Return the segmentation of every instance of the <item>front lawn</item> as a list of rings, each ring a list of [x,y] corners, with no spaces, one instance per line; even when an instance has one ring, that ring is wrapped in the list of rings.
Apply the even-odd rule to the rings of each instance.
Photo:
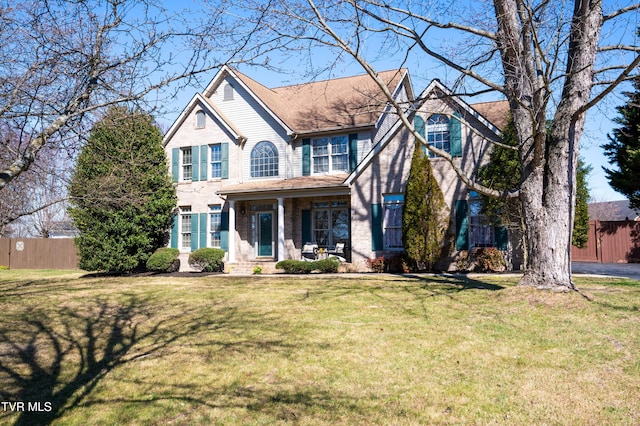
[[[13,424],[117,425],[162,424],[261,424],[342,425],[495,424],[638,425],[640,421],[640,282],[627,280],[576,279],[589,301],[578,294],[553,294],[514,287],[517,277],[473,276],[465,280],[449,277],[375,275],[324,275],[232,277],[221,275],[183,278],[159,277],[84,277],[78,273],[0,271],[0,423]]]

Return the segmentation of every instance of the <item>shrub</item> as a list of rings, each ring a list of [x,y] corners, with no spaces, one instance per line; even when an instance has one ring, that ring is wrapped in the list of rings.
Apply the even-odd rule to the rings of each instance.
[[[0,270],[9,270],[9,267],[8,266],[0,265]]]
[[[276,263],[276,269],[280,269],[289,274],[297,274],[310,273],[312,270],[312,264],[316,262],[310,262],[295,260],[284,260]]]
[[[481,272],[503,272],[506,268],[506,262],[503,253],[493,246],[488,248],[482,248],[475,251],[474,258],[477,270]]]
[[[254,274],[258,275],[262,273],[262,267],[260,266],[255,266],[253,269],[253,274]]]
[[[374,272],[379,273],[385,272],[385,260],[384,256],[380,256],[373,259],[368,259],[366,260],[367,266],[373,270]]]
[[[322,273],[337,273],[340,262],[339,260],[335,258],[330,257],[328,258],[312,262],[314,270],[318,270]]]
[[[173,272],[178,271],[180,265],[180,261],[178,258],[179,254],[179,250],[174,248],[165,248],[158,248],[150,257],[147,262],[146,265],[148,271],[157,272]]]
[[[221,272],[224,267],[223,259],[225,254],[224,250],[217,248],[203,248],[193,251],[189,256],[188,263],[192,268],[197,269],[203,272]]]
[[[494,247],[490,247],[488,248],[477,248],[470,252],[468,251],[461,251],[458,255],[456,260],[457,268],[460,271],[495,272],[501,272],[506,270],[506,261],[503,252]]]
[[[316,271],[323,273],[332,273],[337,272],[340,261],[334,258],[329,258],[311,262],[296,260],[286,260],[276,263],[276,269],[284,270],[285,273],[290,274],[307,274]]]

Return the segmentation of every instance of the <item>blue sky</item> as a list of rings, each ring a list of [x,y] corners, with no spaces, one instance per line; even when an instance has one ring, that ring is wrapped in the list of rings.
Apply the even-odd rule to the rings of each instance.
[[[608,185],[602,166],[610,167],[601,147],[607,140],[607,135],[615,125],[611,120],[617,116],[616,106],[624,104],[625,98],[620,94],[624,90],[629,90],[630,85],[624,85],[597,106],[588,112],[584,133],[581,142],[581,155],[592,168],[589,178],[590,195],[594,201],[624,200],[624,196],[616,192]],[[304,82],[310,78],[303,75],[310,60],[316,65],[333,61],[336,54],[324,49],[314,51],[308,55],[285,52],[278,54],[270,53],[271,63],[292,71],[286,74],[278,73],[261,68],[239,65],[238,69],[268,87],[274,87]],[[423,54],[417,54],[410,57],[407,63],[403,65],[409,69],[415,93],[419,93],[436,77],[451,88],[456,74]],[[380,48],[374,40],[367,40],[369,60],[378,71],[394,69],[401,65],[404,53],[400,51],[395,53]],[[634,43],[637,13],[624,26],[603,29],[609,38]],[[210,75],[202,78],[203,87],[185,88],[175,100],[179,104],[178,111],[162,118],[171,123],[196,92],[201,91],[214,76],[214,71]],[[331,69],[331,74],[322,74],[320,78],[340,77],[361,74],[365,71],[358,65],[345,59]],[[463,98],[470,103],[492,100],[504,99],[498,93],[484,95],[480,98]]]

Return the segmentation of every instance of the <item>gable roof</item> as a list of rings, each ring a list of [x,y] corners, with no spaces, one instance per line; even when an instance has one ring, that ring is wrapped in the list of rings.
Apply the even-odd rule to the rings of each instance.
[[[613,201],[589,203],[588,205],[589,217],[591,220],[610,221],[626,221],[624,220],[640,221],[640,215],[633,209],[629,207],[629,200],[622,200],[620,201]]]
[[[246,137],[242,135],[238,129],[225,117],[223,113],[210,102],[200,94],[196,93],[177,119],[166,133],[163,139],[163,145],[166,145],[173,135],[186,119],[196,106],[200,105],[203,109],[207,111],[221,123],[222,128],[240,143],[246,142]]]
[[[222,81],[225,75],[230,75],[240,82],[271,115],[283,124],[286,129],[292,133],[301,134],[353,128],[373,126],[387,104],[387,99],[376,84],[367,74],[272,88],[267,87],[235,69],[225,66],[204,92],[204,97],[208,97]],[[409,97],[414,97],[406,68],[378,73],[380,77],[385,81],[392,92],[396,92],[402,83],[405,87]]]
[[[507,101],[501,101],[487,102],[471,105],[468,104],[455,95],[438,80],[434,79],[422,93],[413,107],[413,114],[418,111],[423,102],[430,98],[431,94],[438,91],[458,105],[460,109],[465,110],[477,119],[490,130],[499,136],[504,125],[506,125],[508,117],[509,106]],[[373,148],[369,151],[367,155],[350,174],[344,182],[350,185],[379,153],[393,138],[404,126],[399,118]],[[497,123],[489,120],[484,114],[491,116]],[[479,105],[478,109],[474,108]]]

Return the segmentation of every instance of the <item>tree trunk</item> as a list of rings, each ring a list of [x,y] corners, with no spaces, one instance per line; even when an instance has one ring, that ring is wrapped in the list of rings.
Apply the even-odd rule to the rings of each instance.
[[[575,289],[571,279],[571,237],[574,213],[579,140],[584,126],[585,108],[589,101],[593,82],[592,72],[603,18],[601,0],[575,0],[572,23],[570,31],[563,91],[549,131],[546,124],[548,102],[552,95],[551,86],[541,69],[541,59],[544,54],[530,25],[526,25],[520,20],[529,16],[523,10],[523,4],[512,0],[495,0],[499,31],[497,37],[503,65],[506,91],[516,129],[523,174],[520,195],[527,234],[528,268],[519,284],[557,291],[569,291]]]

